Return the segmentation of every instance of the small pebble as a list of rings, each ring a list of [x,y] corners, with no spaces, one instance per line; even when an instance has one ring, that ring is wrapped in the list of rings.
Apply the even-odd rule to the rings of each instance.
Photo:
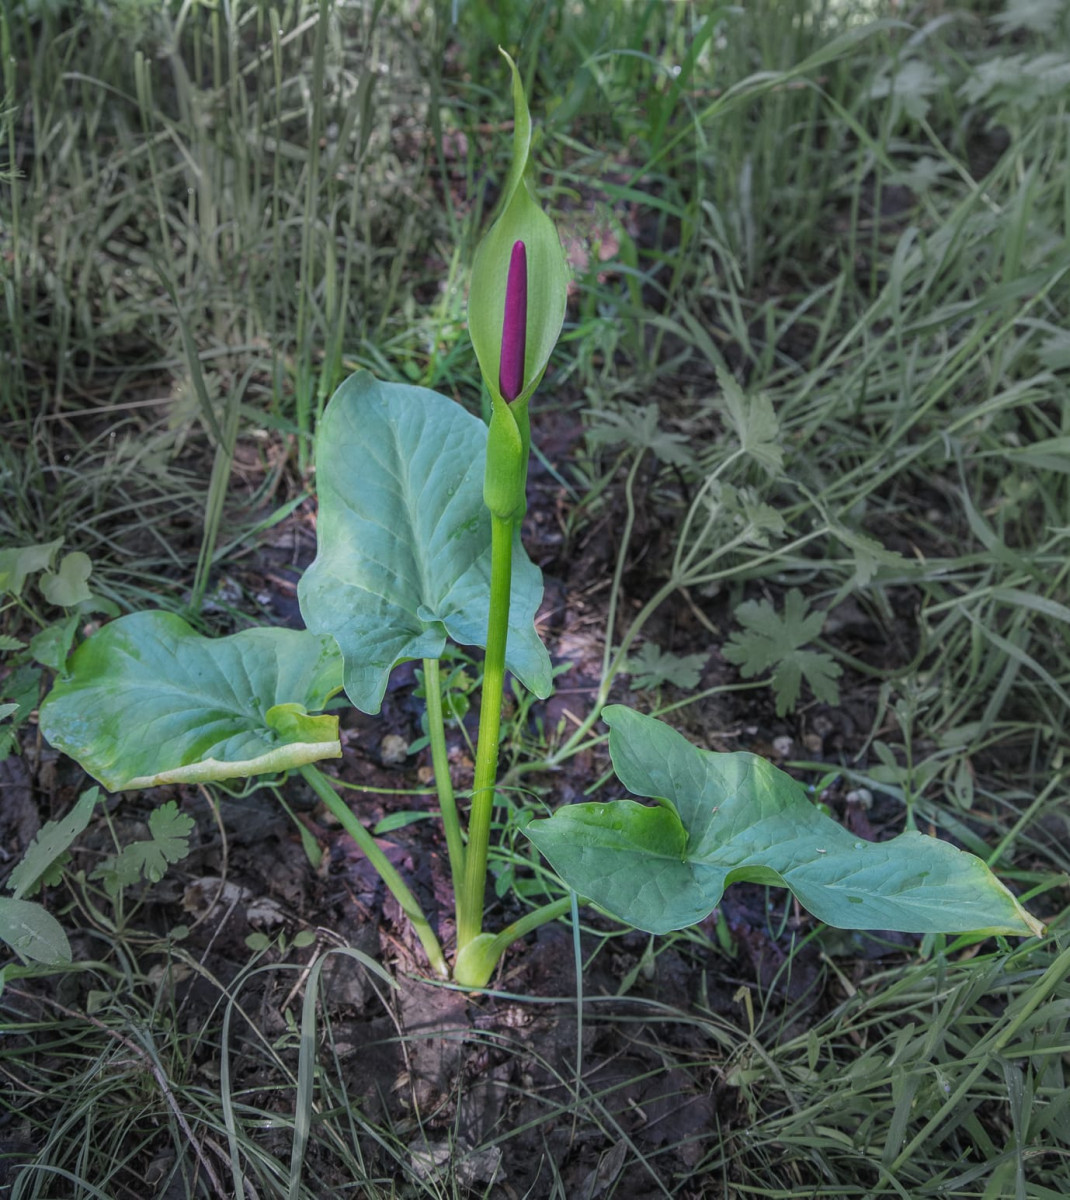
[[[872,793],[866,787],[861,787],[857,789],[853,789],[847,793],[845,799],[848,804],[858,804],[863,810],[868,810],[872,807],[873,801]]]
[[[380,742],[380,759],[384,766],[395,766],[402,765],[408,757],[408,743],[406,739],[397,734],[386,734]]]

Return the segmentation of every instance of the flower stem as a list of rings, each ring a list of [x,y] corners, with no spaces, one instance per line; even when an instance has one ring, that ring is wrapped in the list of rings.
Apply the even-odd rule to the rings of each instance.
[[[447,844],[453,889],[456,897],[463,888],[465,851],[460,822],[450,775],[444,725],[439,660],[435,658],[424,658],[423,663],[429,738],[436,786]]]
[[[410,890],[374,839],[333,788],[325,775],[313,765],[299,767],[300,773],[370,861],[411,922],[434,971],[443,978],[449,978],[449,971],[440,944],[421,908]]]
[[[468,845],[465,857],[464,883],[457,895],[458,952],[481,932],[488,846],[498,762],[499,739],[509,615],[514,521],[491,514],[492,541],[490,602],[474,782],[468,829]]]

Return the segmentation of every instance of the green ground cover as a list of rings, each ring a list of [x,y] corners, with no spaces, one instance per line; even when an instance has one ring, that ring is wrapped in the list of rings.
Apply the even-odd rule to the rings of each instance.
[[[930,830],[981,856],[1049,927],[1031,942],[935,938],[877,944],[801,922],[780,893],[723,907],[717,921],[647,943],[595,922],[566,935],[587,973],[505,976],[486,1019],[468,1028],[466,1070],[425,1095],[405,1076],[406,1108],[368,1099],[345,1014],[300,966],[333,942],[327,915],[238,939],[246,957],[221,979],[208,952],[160,929],[161,895],[93,882],[124,821],[115,806],[45,896],[79,948],[78,970],[9,973],[0,1000],[0,1190],[22,1196],[199,1195],[861,1196],[1060,1197],[1070,1194],[1066,903],[1070,450],[1070,12],[1053,0],[902,5],[764,0],[742,6],[648,2],[115,3],[9,0],[0,12],[0,267],[6,323],[0,367],[0,551],[58,543],[21,576],[0,557],[0,846],[12,867],[40,822],[69,811],[80,779],[37,738],[34,710],[67,639],[112,613],[165,606],[208,632],[231,632],[264,615],[284,623],[265,549],[285,533],[295,563],[315,497],[311,439],[330,393],[354,369],[438,389],[480,413],[479,374],[463,322],[471,255],[508,169],[510,103],[496,46],[515,55],[535,117],[539,188],[569,247],[574,283],[564,334],[533,410],[534,468],[527,541],[558,590],[548,636],[567,710],[517,708],[504,764],[537,807],[583,796],[607,765],[595,710],[629,692],[700,744],[767,751],[859,836]],[[518,837],[493,862],[502,903],[523,904],[543,871]],[[372,976],[398,1026],[363,1032],[415,1063],[429,1048],[385,983]],[[552,1008],[558,1022],[538,1056],[510,1018]],[[497,1118],[477,1122],[472,1099],[495,1071]],[[459,659],[452,677],[459,712],[480,664]],[[189,789],[183,805],[220,814],[217,791]],[[670,1133],[651,1136],[651,1114],[669,1111]]]

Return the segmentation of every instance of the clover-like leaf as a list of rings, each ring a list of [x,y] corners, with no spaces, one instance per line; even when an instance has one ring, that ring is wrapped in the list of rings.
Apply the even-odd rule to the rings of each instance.
[[[101,880],[109,895],[114,896],[123,888],[136,883],[143,877],[150,882],[159,882],[165,875],[168,864],[178,862],[189,853],[189,838],[195,823],[191,817],[179,811],[176,802],[170,801],[154,810],[149,817],[150,838],[126,844],[118,854],[107,860],[94,870],[90,878]]]
[[[42,593],[51,604],[62,607],[70,607],[93,598],[86,583],[92,572],[92,562],[88,555],[79,551],[65,554],[55,573],[49,572],[42,576],[39,585]]]
[[[485,646],[489,607],[491,542],[490,516],[482,500],[487,427],[454,402],[425,388],[380,382],[364,371],[343,382],[329,403],[317,435],[318,552],[297,589],[302,613],[309,629],[335,637],[345,660],[345,690],[358,709],[378,713],[392,668],[404,660],[442,657],[448,636],[461,645]],[[525,555],[516,532],[506,665],[538,697],[549,695],[552,679],[549,657],[533,626],[542,593],[541,573]]]
[[[699,653],[682,655],[663,650],[654,642],[645,642],[636,655],[627,657],[625,672],[631,676],[631,689],[636,690],[654,689],[665,683],[669,683],[681,689],[688,690],[697,687],[702,671],[709,659],[708,653]]]
[[[771,401],[763,392],[747,397],[733,376],[719,367],[717,376],[723,395],[724,413],[734,430],[744,451],[762,465],[771,476],[779,475],[783,469],[783,452],[779,443],[779,425]]]
[[[622,444],[637,450],[651,450],[661,462],[673,466],[688,468],[695,466],[696,457],[693,439],[684,434],[663,427],[661,410],[657,404],[640,405],[631,404],[621,411],[601,408],[584,411],[587,416],[586,438],[590,443],[610,445]]]
[[[40,731],[55,746],[75,759],[110,791],[176,782],[200,782],[279,772],[341,754],[336,717],[320,716],[312,726],[290,719],[296,711],[320,710],[342,685],[342,660],[331,637],[281,628],[249,629],[220,639],[203,638],[176,614],[146,611],[112,621],[82,644],[68,660],[68,673],[61,677],[40,707]]]
[[[569,805],[548,819],[530,821],[524,830],[569,886],[622,921],[655,934],[689,926],[710,914],[731,882],[750,882],[787,887],[816,918],[839,928],[889,930],[918,933],[976,931],[1024,936],[1039,934],[1043,929],[980,859],[938,839],[911,830],[883,843],[863,842],[812,805],[801,785],[759,756],[742,752],[718,754],[696,748],[666,724],[615,704],[601,714],[610,728],[610,751],[616,773],[632,794],[657,800],[655,808],[627,800]]]
[[[816,697],[825,703],[836,704],[839,698],[837,680],[842,673],[840,666],[824,651],[802,649],[821,634],[825,618],[822,612],[807,613],[807,603],[801,591],[792,588],[786,595],[783,616],[779,615],[768,600],[748,601],[737,606],[735,614],[743,629],[733,633],[721,652],[728,661],[740,666],[742,676],[750,678],[772,668],[777,714],[781,716],[795,707],[803,678],[809,683]]]

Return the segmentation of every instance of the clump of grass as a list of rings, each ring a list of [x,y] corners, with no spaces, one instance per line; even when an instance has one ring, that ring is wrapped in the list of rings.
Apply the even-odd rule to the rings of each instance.
[[[37,425],[33,439],[5,439],[0,467],[14,479],[26,472],[40,476],[70,453],[68,420],[94,411],[109,434],[117,432],[114,413],[148,417],[160,450],[140,471],[146,492],[166,490],[168,455],[181,453],[190,430],[207,435],[217,461],[202,507],[201,563],[192,589],[195,607],[214,559],[234,444],[250,419],[293,438],[301,471],[307,469],[312,423],[346,368],[342,364],[394,303],[400,281],[437,231],[431,209],[419,228],[405,216],[398,196],[421,194],[427,155],[398,157],[394,128],[426,105],[419,61],[411,61],[397,14],[346,9],[318,0],[281,14],[249,6],[217,11],[136,6],[117,29],[102,9],[23,5],[4,13],[6,121],[13,270],[7,295],[15,370],[5,373],[0,422],[10,434]],[[40,539],[69,533],[63,510],[33,514],[13,512],[13,541]],[[106,477],[89,485],[109,497]],[[115,524],[127,520],[116,495]],[[380,82],[389,75],[392,91],[383,97]]]
[[[727,1080],[738,1092],[746,1119],[703,1164],[737,1181],[742,1194],[760,1187],[762,1195],[788,1197],[804,1187],[812,1195],[993,1197],[1060,1194],[1070,1182],[1065,1165],[1067,1130],[1061,1047],[1065,1034],[1066,952],[1049,945],[985,954],[964,945],[933,961],[909,961],[871,975],[857,988],[842,974],[843,1000],[828,1015],[808,1022],[805,1032],[777,1040],[760,1037],[761,1048],[742,1043],[729,1062]]]

